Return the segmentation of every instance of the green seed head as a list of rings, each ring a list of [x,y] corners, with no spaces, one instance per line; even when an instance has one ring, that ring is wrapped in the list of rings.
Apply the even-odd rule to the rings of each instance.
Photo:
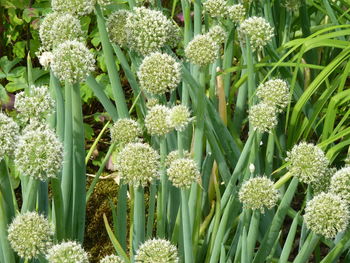
[[[70,83],[79,83],[85,81],[90,72],[94,70],[94,66],[95,60],[92,54],[83,43],[74,40],[72,41],[66,41],[59,45],[53,52],[53,60],[51,64],[51,68],[56,76],[62,81],[67,81]]]
[[[100,263],[125,263],[125,261],[121,258],[119,256],[113,255],[109,255],[100,260]]]
[[[306,205],[304,217],[304,221],[307,227],[313,232],[317,234],[325,236],[327,238],[334,238],[338,233],[343,231],[347,228],[349,221],[349,212],[345,201],[338,196],[332,193],[321,193],[308,202]]]
[[[108,17],[107,22],[106,22],[110,40],[115,43],[123,47],[127,45],[127,34],[125,26],[127,18],[129,14],[129,11],[125,10],[118,10],[114,12]]]
[[[167,170],[167,174],[169,178],[169,179],[175,187],[182,188],[189,188],[194,182],[198,181],[200,177],[200,173],[197,166],[196,162],[194,160],[187,158],[180,158],[171,162],[170,166]]]
[[[6,156],[12,156],[17,145],[17,143],[19,135],[19,127],[15,121],[14,120],[3,113],[0,112],[0,161]]]
[[[241,36],[243,42],[245,42],[245,36],[249,39],[251,47],[253,51],[260,49],[262,49],[272,38],[274,36],[273,29],[267,21],[263,18],[254,16],[246,19],[242,22],[239,28],[239,32]]]
[[[163,136],[164,135],[171,131],[171,127],[168,124],[167,120],[167,116],[168,116],[170,111],[168,107],[161,105],[157,105],[151,108],[150,108],[145,118],[145,125],[147,129],[147,132],[151,135]]]
[[[195,36],[193,40],[188,44],[185,50],[185,56],[189,59],[191,63],[201,66],[205,66],[209,64],[214,62],[218,57],[219,46],[217,42],[207,34],[203,35],[199,35]]]
[[[56,12],[65,13],[69,13],[81,16],[89,14],[92,12],[95,4],[95,0],[52,0],[51,3],[52,9]]]
[[[151,94],[163,94],[173,90],[177,87],[181,80],[181,69],[180,65],[174,58],[167,54],[163,54],[158,52],[153,53],[144,58],[137,74],[140,81],[141,90],[142,89]]]
[[[330,192],[336,194],[340,197],[347,202],[348,205],[350,205],[350,167],[345,167],[336,172],[331,178],[330,185]]]
[[[135,257],[135,262],[138,263],[178,263],[179,261],[178,255],[176,247],[166,240],[160,239],[151,239],[142,244],[138,250]]]
[[[285,109],[288,104],[290,99],[289,92],[289,88],[287,82],[283,80],[279,79],[273,79],[275,80],[270,80],[263,84],[260,84],[257,89],[256,94],[263,102],[272,106],[276,107],[277,111],[281,112]]]
[[[241,203],[243,203],[244,208],[249,209],[257,210],[258,208],[263,214],[265,209],[265,208],[270,209],[274,207],[279,199],[279,195],[278,191],[274,187],[274,183],[268,177],[262,176],[264,177],[258,177],[252,178],[245,182],[243,184],[239,192],[239,199]]]
[[[226,14],[227,10],[227,1],[225,0],[206,0],[203,4],[204,13],[205,11],[210,17],[217,18],[223,17]]]
[[[249,111],[249,120],[254,129],[261,133],[268,132],[270,132],[277,124],[277,117],[276,108],[268,104],[264,103],[259,103],[259,104],[252,106],[250,110]]]
[[[36,258],[40,255],[45,255],[47,251],[52,245],[52,238],[54,234],[54,226],[42,215],[40,215],[36,212],[25,212],[27,213],[17,215],[9,226],[8,229],[8,239],[12,248],[21,258],[28,259]]]
[[[119,154],[116,161],[116,167],[121,177],[125,183],[136,186],[145,186],[154,179],[158,178],[159,158],[158,154],[152,147],[147,144],[143,143],[128,143],[125,147]]]
[[[136,121],[129,119],[125,118],[123,119],[119,119],[113,126],[110,131],[111,133],[111,139],[113,143],[115,142],[117,143],[126,144],[139,141],[139,137],[142,133],[141,129],[139,125]]]
[[[55,106],[55,102],[52,98],[49,91],[48,87],[44,86],[39,87],[31,86],[30,91],[28,95],[24,92],[17,93],[15,97],[15,102],[14,107],[19,113],[18,115],[22,122],[28,122],[29,120],[33,120],[41,122],[45,120],[50,115],[54,112]]]
[[[63,162],[63,146],[57,137],[54,131],[44,125],[33,122],[31,125],[27,126],[23,133],[20,137],[15,152],[15,163],[17,170],[20,174],[44,181],[50,178],[56,177],[62,166]]]
[[[192,120],[192,118],[190,116],[190,112],[188,108],[186,106],[182,105],[177,105],[170,109],[169,115],[167,117],[168,126],[172,127],[170,128],[174,128],[178,131],[183,131],[188,125]]]
[[[155,10],[148,9],[144,7],[135,7],[132,12],[130,12],[125,25],[127,33],[128,43],[130,47],[140,54],[145,55],[158,51],[164,46],[169,43],[173,36],[171,35],[175,32],[171,21],[164,16],[162,12]]]
[[[246,11],[243,5],[241,4],[235,4],[237,5],[228,6],[227,9],[227,17],[231,20],[236,23],[239,23],[243,21],[245,17],[246,13]]]
[[[46,258],[49,262],[50,263],[89,263],[88,256],[88,255],[84,250],[80,244],[74,241],[67,241],[56,245],[49,249]]]
[[[290,152],[287,152],[287,158],[286,160],[290,162],[288,169],[291,174],[296,177],[302,182],[308,184],[321,179],[327,174],[329,162],[324,153],[319,147],[309,143],[302,142],[294,146]]]

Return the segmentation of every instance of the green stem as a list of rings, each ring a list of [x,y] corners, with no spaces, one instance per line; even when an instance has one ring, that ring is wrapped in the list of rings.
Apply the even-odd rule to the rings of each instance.
[[[2,194],[2,191],[0,191],[0,245],[1,249],[0,250],[0,256],[4,257],[2,258],[0,257],[2,261],[2,262],[11,263],[15,263],[15,257],[13,252],[11,248],[10,247],[7,236],[8,223],[8,216],[10,216],[6,213],[5,202],[6,201]]]
[[[128,109],[126,103],[124,93],[121,84],[118,71],[117,70],[114,59],[113,52],[108,36],[104,19],[101,9],[97,4],[95,10],[97,18],[98,28],[102,45],[103,53],[105,60],[107,68],[109,78],[111,83],[114,99],[117,107],[118,113],[120,117],[128,117],[129,115]]]
[[[21,209],[21,213],[23,213],[29,211],[33,211],[35,208],[37,198],[37,194],[39,181],[36,179],[32,177],[30,177],[26,190],[25,195],[23,199],[23,204]]]
[[[145,238],[145,213],[144,194],[144,190],[142,186],[139,186],[134,188],[134,214],[133,235],[133,239],[132,243],[133,247],[133,250],[134,256],[140,245],[144,242]]]
[[[73,181],[72,177],[73,171],[73,135],[72,112],[72,91],[73,87],[70,83],[66,82],[65,85],[65,116],[64,139],[64,152],[65,150],[64,159],[62,173],[62,179],[61,183],[63,202],[64,211],[65,231],[65,238],[72,238],[72,219],[71,215],[72,207],[72,189]]]
[[[277,189],[281,188],[284,184],[288,182],[292,176],[293,175],[289,172],[288,172],[280,178],[274,185],[274,188]]]
[[[5,203],[5,210],[7,217],[7,221],[11,221],[15,214],[14,197],[13,199],[14,194],[13,192],[8,170],[7,165],[5,159],[4,159],[0,161],[0,194],[1,192]]]
[[[166,145],[166,139],[163,135],[160,139],[160,147],[161,169],[161,173],[160,177],[161,183],[160,195],[160,199],[158,203],[159,206],[157,207],[158,211],[157,216],[157,235],[162,238],[166,237],[165,236],[166,222],[167,209],[168,185],[168,179],[166,175],[165,166],[165,160],[167,152]]]
[[[54,89],[56,101],[56,132],[58,136],[58,137],[63,143],[64,137],[64,123],[65,119],[64,110],[64,100],[61,87],[59,80],[55,77],[52,71],[50,71],[50,87]]]
[[[320,236],[317,235],[311,232],[305,242],[297,256],[293,262],[296,263],[307,263],[311,255],[314,250],[320,239]]]
[[[260,213],[257,209],[256,211],[253,211],[249,228],[247,239],[247,256],[248,262],[251,262],[253,257],[255,247],[258,234],[259,231],[259,227]]]
[[[53,196],[53,203],[55,214],[55,230],[57,241],[62,241],[64,238],[65,223],[64,216],[64,206],[61,187],[60,182],[60,180],[56,178],[52,178],[51,180],[51,184]]]
[[[90,148],[88,153],[87,154],[85,158],[85,164],[87,164],[92,154],[96,148],[96,147],[102,136],[107,129],[109,124],[110,124],[110,121],[108,121],[104,126],[102,130],[100,132],[96,139],[95,138],[94,142]]]
[[[255,89],[255,78],[253,56],[252,51],[248,37],[246,39],[246,59],[248,78],[248,104],[250,108],[253,104],[254,106],[254,101],[253,97]]]
[[[186,194],[186,190],[182,189],[181,190],[181,203],[182,227],[183,233],[185,260],[186,263],[193,263],[194,261],[193,251],[192,248],[191,227],[189,215],[189,208]]]
[[[85,146],[84,127],[82,109],[80,90],[80,84],[73,84],[72,105],[73,129],[73,154],[74,152],[73,164],[73,226],[75,237],[81,242],[83,242],[85,227],[85,218],[86,196],[86,177],[85,154]]]

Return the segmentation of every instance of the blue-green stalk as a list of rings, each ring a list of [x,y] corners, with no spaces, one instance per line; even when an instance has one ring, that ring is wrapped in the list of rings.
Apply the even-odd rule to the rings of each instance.
[[[161,238],[165,238],[166,234],[165,232],[166,226],[166,222],[168,193],[168,189],[169,183],[165,170],[165,160],[167,152],[166,144],[166,140],[165,136],[161,136],[160,139],[160,150],[161,172],[160,179],[161,183],[160,194],[160,198],[157,209],[157,236]]]
[[[5,202],[5,200],[1,190],[0,193],[0,253],[0,259],[2,262],[11,263],[15,263],[15,257],[13,252],[11,248],[10,247],[7,237],[7,230],[9,222],[7,218],[9,217],[6,213]]]
[[[73,168],[73,213],[73,220],[74,237],[81,242],[83,242],[84,236],[85,225],[86,191],[86,176],[85,153],[85,147],[84,126],[83,119],[81,98],[80,91],[80,84],[73,84],[72,105],[73,131],[73,151],[74,155]]]
[[[71,238],[73,229],[72,228],[72,218],[71,214],[72,208],[72,190],[73,180],[72,176],[73,172],[73,132],[72,109],[72,91],[73,87],[70,83],[66,82],[65,85],[65,116],[64,139],[64,152],[65,150],[64,159],[62,173],[62,179],[61,184],[63,201],[64,213],[64,221],[65,229],[61,232],[65,231],[65,238]]]
[[[21,212],[33,211],[34,210],[36,206],[37,196],[38,190],[39,180],[36,179],[30,176],[29,181],[26,187],[25,194],[23,200],[22,209],[21,207]]]
[[[185,262],[188,263],[193,263],[194,261],[193,249],[192,244],[192,237],[191,233],[192,233],[191,225],[190,221],[188,201],[186,191],[185,189],[181,189],[181,210],[182,228],[183,232],[184,246]]]
[[[64,217],[64,207],[62,194],[61,183],[62,174],[60,173],[57,178],[51,178],[51,183],[53,198],[53,205],[55,213],[55,227],[56,237],[58,241],[62,241],[64,237],[65,222]],[[54,75],[52,71],[50,71],[50,87],[54,90],[56,101],[56,133],[60,141],[64,142],[64,123],[65,121],[64,100],[60,84],[58,79]]]
[[[115,64],[112,47],[109,41],[108,34],[106,28],[105,22],[100,6],[96,4],[95,9],[97,20],[98,28],[101,40],[103,52],[107,68],[109,78],[111,83],[112,89],[113,94],[117,109],[120,117],[125,117],[129,116],[128,108],[127,107],[123,90],[121,84],[118,72]]]
[[[135,255],[139,247],[145,240],[145,215],[144,194],[144,190],[142,186],[136,186],[138,187],[134,187],[134,210],[133,231],[132,240],[133,254]]]

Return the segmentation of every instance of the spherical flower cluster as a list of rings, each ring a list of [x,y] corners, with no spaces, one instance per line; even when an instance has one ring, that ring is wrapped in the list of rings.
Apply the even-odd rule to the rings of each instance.
[[[192,185],[191,184],[199,180],[200,176],[200,172],[199,171],[196,163],[193,159],[187,158],[180,158],[171,162],[170,166],[167,170],[167,174],[169,178],[169,179],[175,187],[182,188],[188,188]]]
[[[331,179],[332,177],[335,173],[337,171],[336,168],[327,168],[326,172],[324,176],[319,178],[311,183],[310,184],[312,188],[313,192],[313,195],[316,195],[322,192],[328,192],[330,189]]]
[[[283,80],[279,79],[272,79],[274,80],[270,80],[263,84],[260,84],[257,89],[256,93],[259,99],[260,99],[265,103],[275,107],[278,112],[282,112],[287,105],[288,105],[290,96],[289,95],[289,88],[287,82]]]
[[[50,62],[51,63],[53,59],[53,56],[52,52],[45,51],[43,52],[39,55],[38,54],[39,63],[46,69],[50,66]]]
[[[48,251],[46,258],[49,262],[50,263],[78,263],[76,262],[83,263],[89,263],[88,256],[88,255],[84,250],[80,244],[74,241],[66,241],[68,242],[63,242],[59,244],[55,245],[51,248]]]
[[[58,18],[59,18],[61,14],[56,12],[54,12],[46,15],[45,17],[42,21],[40,25],[39,32],[39,36],[41,41],[42,47],[42,49],[47,50],[51,50],[53,45],[53,40],[54,40],[51,34],[51,32],[53,25]]]
[[[20,136],[17,147],[15,151],[15,163],[17,170],[23,175],[32,177],[44,181],[57,175],[62,166],[63,160],[63,146],[54,132],[46,126],[40,125],[34,128],[35,124],[30,125],[24,130],[23,135]]]
[[[178,263],[179,261],[177,250],[177,248],[168,241],[163,239],[152,239],[143,243],[139,248],[136,254],[135,259],[135,263],[155,263],[153,262],[162,263]]]
[[[263,214],[265,208],[270,209],[274,207],[278,201],[279,195],[278,191],[274,187],[274,183],[268,177],[262,176],[264,177],[258,177],[252,178],[245,182],[243,184],[239,192],[239,199],[241,203],[243,203],[244,208],[248,209],[252,209],[254,210],[259,209]]]
[[[48,249],[52,244],[52,238],[54,234],[54,226],[42,215],[40,215],[36,212],[26,212],[26,213],[17,215],[9,226],[8,229],[8,239],[13,250],[22,258],[29,259],[36,258],[40,255],[45,255]]]
[[[192,41],[191,40],[185,49],[185,56],[189,59],[191,63],[201,66],[204,66],[214,62],[218,57],[219,46],[217,42],[211,37],[207,34],[203,35],[198,35],[194,37]]]
[[[19,133],[19,127],[15,121],[14,120],[3,113],[0,112],[0,161],[6,156],[4,155],[10,156],[12,155],[16,147],[18,139]]]
[[[78,15],[83,16],[81,15],[86,15],[92,12],[95,4],[95,0],[52,0],[51,3],[52,9],[57,12],[64,13],[69,13]]]
[[[249,111],[249,120],[252,125],[254,129],[261,133],[268,132],[270,132],[277,124],[277,115],[275,107],[269,105],[265,103],[259,103],[259,104],[252,106],[250,110]]]
[[[206,13],[211,17],[213,17],[217,18],[222,17],[226,14],[227,10],[227,1],[225,0],[206,0],[203,4],[203,8]]]
[[[165,45],[169,43],[169,41],[174,33],[174,28],[171,21],[164,16],[162,12],[155,10],[148,9],[144,7],[136,7],[129,14],[125,25],[127,33],[128,43],[132,49],[141,54],[144,55],[157,51]]]
[[[171,163],[176,160],[182,158],[180,155],[178,150],[173,150],[175,151],[171,151],[167,156],[165,161],[165,165],[166,167],[170,167]],[[185,158],[190,159],[191,155],[188,151],[184,150],[186,151],[183,151],[183,158]]]
[[[104,7],[110,4],[111,4],[111,0],[98,0],[96,1],[97,3],[98,4],[102,7]]]
[[[349,221],[350,215],[345,201],[344,201],[338,196],[332,193],[321,193],[308,202],[306,205],[304,217],[304,221],[307,227],[313,232],[317,234],[325,236],[327,238],[334,238],[338,233],[343,231],[347,228]]]
[[[246,11],[243,5],[241,4],[235,4],[237,5],[228,6],[227,9],[227,17],[234,22],[238,23],[244,20],[246,13]]]
[[[138,123],[131,119],[125,118],[123,119],[119,119],[113,126],[110,131],[111,133],[111,137],[112,143],[116,142],[117,143],[125,144],[138,141],[138,138],[142,133],[141,129]]]
[[[330,185],[330,192],[336,194],[346,201],[349,206],[350,202],[350,167],[345,167],[336,172],[331,178]]]
[[[124,263],[125,261],[121,258],[119,256],[113,255],[109,255],[100,260],[100,263]]]
[[[174,90],[177,87],[181,80],[181,69],[180,65],[174,58],[167,54],[163,54],[158,52],[153,53],[144,58],[137,74],[140,81],[140,88],[152,94],[162,94],[166,92]]]
[[[224,43],[226,39],[227,35],[227,34],[223,27],[217,25],[210,28],[208,34],[213,40],[220,44]]]
[[[242,22],[239,28],[239,31],[241,35],[243,42],[246,36],[249,39],[251,47],[253,51],[263,48],[272,38],[274,36],[273,29],[267,21],[263,18],[254,16],[246,19]]]
[[[125,10],[118,10],[114,12],[108,17],[108,18],[106,22],[110,40],[115,43],[121,46],[126,46],[127,44],[127,34],[125,26],[127,18],[129,14],[129,11]]]
[[[167,122],[169,127],[174,128],[178,131],[183,131],[192,120],[189,109],[186,106],[182,105],[177,105],[170,109],[169,113],[166,119]]]
[[[29,120],[36,120],[40,122],[45,119],[54,112],[55,102],[50,95],[50,91],[49,91],[48,87],[44,86],[39,87],[31,86],[28,96],[25,92],[16,93],[14,107],[19,113],[19,117],[21,121],[26,122]]]
[[[287,152],[287,156],[286,160],[290,162],[288,169],[290,173],[298,178],[301,182],[309,184],[310,183],[320,179],[326,175],[329,163],[329,161],[326,157],[324,153],[319,147],[310,143],[302,142],[294,146],[290,152]]]
[[[54,48],[64,41],[70,40],[74,40],[83,41],[83,31],[82,31],[79,19],[72,15],[67,13],[65,14],[59,14],[53,13],[52,16],[46,16],[39,30],[39,35],[41,39],[43,50],[50,50]],[[53,17],[55,19],[52,21]]]
[[[158,177],[159,159],[159,155],[152,147],[147,144],[143,143],[128,143],[125,147],[119,154],[116,161],[115,165],[121,177],[125,183],[136,186],[145,186],[154,179]]]
[[[147,130],[150,135],[156,135],[161,136],[166,134],[171,131],[171,127],[168,125],[167,118],[168,114],[169,116],[169,111],[170,111],[168,107],[161,105],[157,105],[149,109],[149,110],[145,118],[145,125]]]
[[[77,83],[85,81],[90,72],[94,70],[94,66],[95,60],[92,53],[87,49],[83,43],[82,43],[75,40],[71,41],[66,41],[58,46],[53,52],[53,60],[51,66],[51,68],[56,76],[62,81],[67,81],[70,83]]]

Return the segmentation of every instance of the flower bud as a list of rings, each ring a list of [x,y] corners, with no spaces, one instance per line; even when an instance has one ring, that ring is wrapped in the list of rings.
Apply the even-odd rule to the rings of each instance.
[[[258,97],[260,99],[265,103],[270,105],[276,107],[277,111],[281,112],[285,109],[288,104],[290,100],[289,91],[288,85],[286,81],[279,79],[273,79],[275,80],[270,80],[263,84],[260,84],[257,89],[256,94]]]
[[[81,16],[86,15],[92,12],[95,4],[95,0],[52,0],[51,3],[52,9],[57,12],[64,13],[68,13],[75,14]]]
[[[100,260],[100,263],[124,263],[125,261],[121,258],[119,256],[113,255],[109,255]]]
[[[217,25],[210,28],[208,33],[207,34],[215,41],[219,44],[224,44],[227,36],[227,34],[223,27]]]
[[[210,17],[217,18],[223,17],[226,14],[227,10],[227,4],[226,0],[206,0],[203,4],[203,8],[204,10]]]
[[[331,178],[330,183],[330,192],[336,194],[340,197],[347,202],[348,205],[350,205],[350,167],[345,167],[336,172]]]
[[[169,127],[174,128],[178,131],[183,131],[188,125],[192,120],[191,116],[190,118],[190,113],[187,107],[183,105],[177,105],[170,109],[169,113],[167,116],[167,122]]]
[[[123,10],[118,10],[114,12],[108,17],[107,22],[106,22],[110,40],[115,43],[122,47],[127,45],[127,34],[125,26],[127,18],[129,14],[129,11],[125,10],[121,9]]]
[[[246,11],[243,5],[241,4],[235,4],[237,5],[228,6],[227,9],[227,17],[234,22],[238,23],[243,21],[245,17],[246,13]]]
[[[214,62],[218,57],[219,46],[217,42],[207,34],[203,35],[198,35],[194,37],[192,41],[190,41],[185,49],[185,56],[189,59],[191,63],[201,66],[205,66],[209,64]]]

